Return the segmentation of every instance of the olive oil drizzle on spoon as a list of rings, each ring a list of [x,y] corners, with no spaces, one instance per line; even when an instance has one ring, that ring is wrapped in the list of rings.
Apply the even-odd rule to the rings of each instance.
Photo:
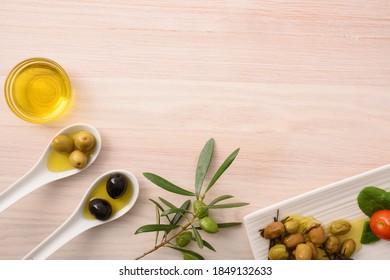
[[[52,139],[61,134],[73,134],[82,131],[89,131],[95,138],[95,146],[86,166],[82,169],[72,168],[63,171],[55,172],[49,170],[48,165],[49,156],[53,151],[50,141],[40,158],[33,168],[17,181],[6,189],[0,194],[0,213],[25,196],[44,185],[57,180],[74,175],[84,170],[93,163],[100,153],[102,141],[99,131],[94,127],[88,124],[81,123],[77,123],[66,127],[57,133]]]

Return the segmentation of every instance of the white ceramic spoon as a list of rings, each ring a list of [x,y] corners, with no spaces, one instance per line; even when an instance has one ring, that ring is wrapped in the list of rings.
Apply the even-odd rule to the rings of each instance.
[[[139,194],[139,185],[135,176],[131,173],[125,170],[112,170],[98,177],[92,184],[84,196],[76,209],[70,217],[56,230],[22,259],[29,260],[45,259],[60,248],[69,241],[81,233],[91,228],[114,220],[120,217],[129,211],[134,206]],[[132,195],[127,205],[118,211],[112,213],[112,215],[109,219],[104,221],[96,219],[86,218],[83,213],[86,206],[89,202],[90,195],[102,180],[106,179],[111,175],[109,174],[120,173],[126,176],[130,182],[128,188],[132,188]]]
[[[66,127],[57,133],[53,138],[61,134],[73,134],[77,132],[85,130],[88,131],[94,135],[96,141],[93,153],[89,159],[87,166],[82,169],[73,168],[69,170],[61,172],[53,172],[48,169],[48,158],[52,150],[50,141],[38,162],[26,174],[0,194],[0,213],[23,197],[42,186],[46,184],[78,173],[84,170],[92,164],[98,156],[100,152],[102,140],[100,134],[96,128],[90,125],[81,123],[77,123]]]

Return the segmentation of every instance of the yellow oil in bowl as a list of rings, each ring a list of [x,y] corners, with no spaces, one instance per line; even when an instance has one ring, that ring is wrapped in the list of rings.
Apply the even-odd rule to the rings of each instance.
[[[58,64],[51,60],[43,58],[34,58],[23,61],[13,68],[7,77],[4,90],[7,103],[11,110],[20,118],[26,121],[34,123],[45,123],[53,120],[63,114],[70,104],[72,95],[71,90],[71,83],[64,69]]]

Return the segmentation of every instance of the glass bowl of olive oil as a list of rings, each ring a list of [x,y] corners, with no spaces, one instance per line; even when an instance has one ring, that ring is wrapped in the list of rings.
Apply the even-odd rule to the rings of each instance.
[[[21,62],[13,68],[6,79],[4,92],[7,103],[13,113],[20,118],[31,123],[46,123],[55,119],[64,113],[70,104],[72,96],[71,84],[68,76],[64,69],[56,62],[46,58],[32,58]]]

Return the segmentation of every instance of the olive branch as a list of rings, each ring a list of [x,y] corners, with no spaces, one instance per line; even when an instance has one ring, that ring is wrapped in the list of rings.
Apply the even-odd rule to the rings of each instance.
[[[163,247],[169,248],[181,252],[184,259],[200,260],[204,258],[197,252],[184,248],[191,242],[195,242],[200,249],[206,248],[215,252],[213,246],[204,239],[201,232],[212,234],[218,233],[220,228],[226,228],[236,226],[241,224],[241,222],[233,222],[217,223],[210,215],[210,210],[241,207],[249,204],[244,202],[226,203],[220,203],[234,197],[230,195],[222,195],[215,198],[209,203],[205,203],[206,196],[208,192],[233,162],[238,154],[240,149],[238,148],[230,154],[218,169],[206,187],[204,183],[212,159],[214,147],[214,139],[210,138],[205,144],[199,156],[195,176],[195,185],[194,192],[182,188],[155,174],[146,172],[142,174],[150,181],[161,188],[178,195],[194,197],[193,210],[190,211],[191,199],[184,201],[179,207],[159,196],[159,201],[148,199],[155,205],[156,217],[156,223],[142,226],[136,230],[135,234],[150,232],[155,232],[155,236],[154,247],[135,259],[140,259],[153,252]]]

